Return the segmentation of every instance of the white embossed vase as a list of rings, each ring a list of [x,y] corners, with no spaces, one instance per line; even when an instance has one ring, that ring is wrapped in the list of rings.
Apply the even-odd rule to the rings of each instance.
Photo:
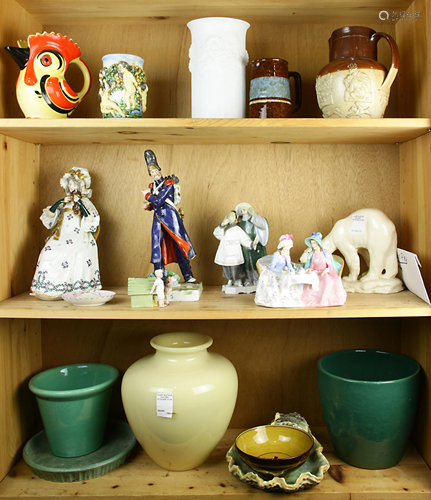
[[[388,103],[391,86],[397,74],[399,65],[399,52],[394,39],[385,33],[377,32],[367,27],[351,26],[338,29],[333,32],[329,40],[330,62],[320,71],[316,81],[316,90],[318,103],[324,118],[382,118]],[[391,51],[391,65],[389,73],[384,66],[377,61],[377,41],[382,38],[386,39],[390,45]]]
[[[189,52],[190,59],[189,66],[192,77],[192,118],[244,118],[246,114],[246,66],[248,62],[248,54],[245,47],[246,33],[250,25],[246,22],[239,19],[216,17],[191,20],[187,25],[191,33],[192,41]]]
[[[213,339],[205,334],[181,332],[158,335],[151,340],[151,345],[155,348],[156,352],[137,361],[127,369],[122,382],[122,394],[123,404],[128,421],[138,441],[152,460],[165,469],[175,471],[190,470],[204,463],[224,435],[232,416],[237,398],[238,382],[236,370],[229,360],[220,355],[206,350],[212,345]]]

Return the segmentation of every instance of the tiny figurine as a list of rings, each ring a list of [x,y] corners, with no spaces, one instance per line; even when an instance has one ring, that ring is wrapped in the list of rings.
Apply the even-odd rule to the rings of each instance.
[[[75,109],[88,93],[91,83],[91,76],[86,64],[82,61],[79,47],[70,39],[59,34],[43,32],[28,36],[27,42],[19,42],[19,47],[5,47],[21,70],[16,84],[16,92],[19,105],[26,118],[68,118]],[[65,79],[66,72],[70,64],[76,64],[82,73],[84,81],[82,89],[77,93],[70,87]]]
[[[52,234],[47,240],[40,254],[31,286],[31,291],[38,299],[49,300],[61,299],[61,295],[67,292],[82,291],[101,288],[97,245],[96,241],[100,227],[100,216],[90,199],[92,195],[91,184],[91,178],[86,168],[74,167],[61,178],[60,184],[65,191],[66,196],[44,210],[40,218],[45,227],[52,230]]]
[[[290,254],[290,250],[293,245],[293,235],[286,234],[281,236],[277,247],[277,251],[273,254],[270,268],[272,272],[281,272],[286,269],[291,273],[295,272],[291,262]]]
[[[255,248],[243,248],[244,259],[244,263],[246,274],[244,285],[257,285],[259,279],[259,275],[256,266],[257,260],[267,255],[266,246],[268,242],[269,232],[269,228],[267,220],[256,212],[249,203],[242,202],[238,204],[235,210],[238,216],[238,226],[253,240],[258,236],[258,242]]]
[[[342,254],[349,269],[349,275],[342,278],[345,291],[363,293],[395,293],[401,291],[404,287],[402,281],[396,277],[399,272],[397,250],[397,235],[395,225],[381,210],[368,208],[356,211],[347,217],[336,222],[332,230],[323,240],[323,244],[326,250],[331,253],[338,249]],[[368,266],[368,271],[360,275],[360,254]]]
[[[153,179],[148,189],[142,192],[145,198],[144,209],[154,211],[152,230],[152,248],[151,261],[154,266],[154,270],[160,269],[164,270],[166,265],[173,262],[177,262],[186,283],[198,283],[191,271],[190,260],[195,257],[195,251],[183,223],[182,217],[176,207],[180,200],[179,181],[176,176],[163,177],[155,155],[152,150],[145,150],[144,157],[147,165],[148,173]]]
[[[311,237],[306,238],[305,242],[309,249],[307,253],[307,258],[304,264],[304,269],[317,272],[319,279],[319,284],[318,288],[314,288],[309,285],[305,285],[302,296],[303,303],[307,306],[333,306],[345,304],[347,294],[343,287],[341,279],[338,273],[339,265],[333,258],[331,253],[324,248],[322,241],[322,236],[320,232],[313,232]],[[300,260],[303,260],[305,252]]]
[[[259,240],[257,235],[254,241],[250,238],[238,224],[239,220],[236,211],[232,211],[226,215],[220,225],[214,229],[213,234],[220,242],[215,258],[215,263],[223,267],[223,277],[227,279],[228,283],[223,286],[223,291],[230,293],[239,293],[232,287],[243,287],[242,278],[246,277],[245,261],[243,249],[255,249]],[[248,291],[240,289],[243,294]]]
[[[163,269],[156,269],[154,272],[156,278],[151,289],[151,294],[156,293],[158,306],[161,307],[165,307],[164,298],[165,300],[165,285],[163,279]]]
[[[169,305],[170,303],[169,299],[174,285],[174,277],[171,275],[167,275],[165,279],[164,286],[164,293],[165,305]]]

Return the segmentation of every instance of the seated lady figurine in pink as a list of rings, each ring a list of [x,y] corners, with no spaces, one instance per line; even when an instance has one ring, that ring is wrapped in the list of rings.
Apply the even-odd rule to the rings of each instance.
[[[314,289],[309,285],[304,285],[304,290],[302,296],[302,300],[305,306],[330,306],[343,305],[346,300],[346,292],[343,287],[341,279],[338,274],[339,268],[339,264],[335,262],[330,252],[326,251],[323,247],[322,242],[322,236],[320,232],[313,232],[311,237],[305,239],[306,245],[310,248],[307,259],[303,267],[307,270],[317,272],[319,279],[319,285],[318,289]]]

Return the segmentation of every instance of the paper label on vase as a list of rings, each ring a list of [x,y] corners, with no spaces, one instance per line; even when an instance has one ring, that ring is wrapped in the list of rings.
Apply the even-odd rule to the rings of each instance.
[[[355,214],[353,216],[352,214],[352,218],[351,231],[350,229],[351,234],[365,234],[365,215]]]
[[[173,394],[163,393],[158,393],[157,396],[156,402],[157,416],[165,418],[172,418],[173,412]]]

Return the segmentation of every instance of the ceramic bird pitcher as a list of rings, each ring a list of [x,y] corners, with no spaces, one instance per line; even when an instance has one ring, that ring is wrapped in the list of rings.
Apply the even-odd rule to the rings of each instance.
[[[358,26],[351,26],[338,29],[333,32],[329,40],[330,62],[320,71],[316,81],[316,90],[318,103],[324,118],[382,118],[388,103],[391,86],[397,74],[399,65],[399,52],[396,44],[392,37],[382,32],[376,32],[370,28]],[[388,73],[384,66],[377,61],[377,42],[382,38],[387,39],[391,49],[391,66]]]
[[[91,77],[88,68],[80,57],[81,53],[79,47],[70,39],[59,34],[43,32],[28,36],[27,44],[21,43],[19,47],[6,46],[5,48],[21,69],[16,85],[18,103],[26,118],[68,118],[88,92],[91,84]],[[76,64],[81,71],[84,79],[83,87],[79,92],[75,92],[65,80],[65,74],[70,64]]]

